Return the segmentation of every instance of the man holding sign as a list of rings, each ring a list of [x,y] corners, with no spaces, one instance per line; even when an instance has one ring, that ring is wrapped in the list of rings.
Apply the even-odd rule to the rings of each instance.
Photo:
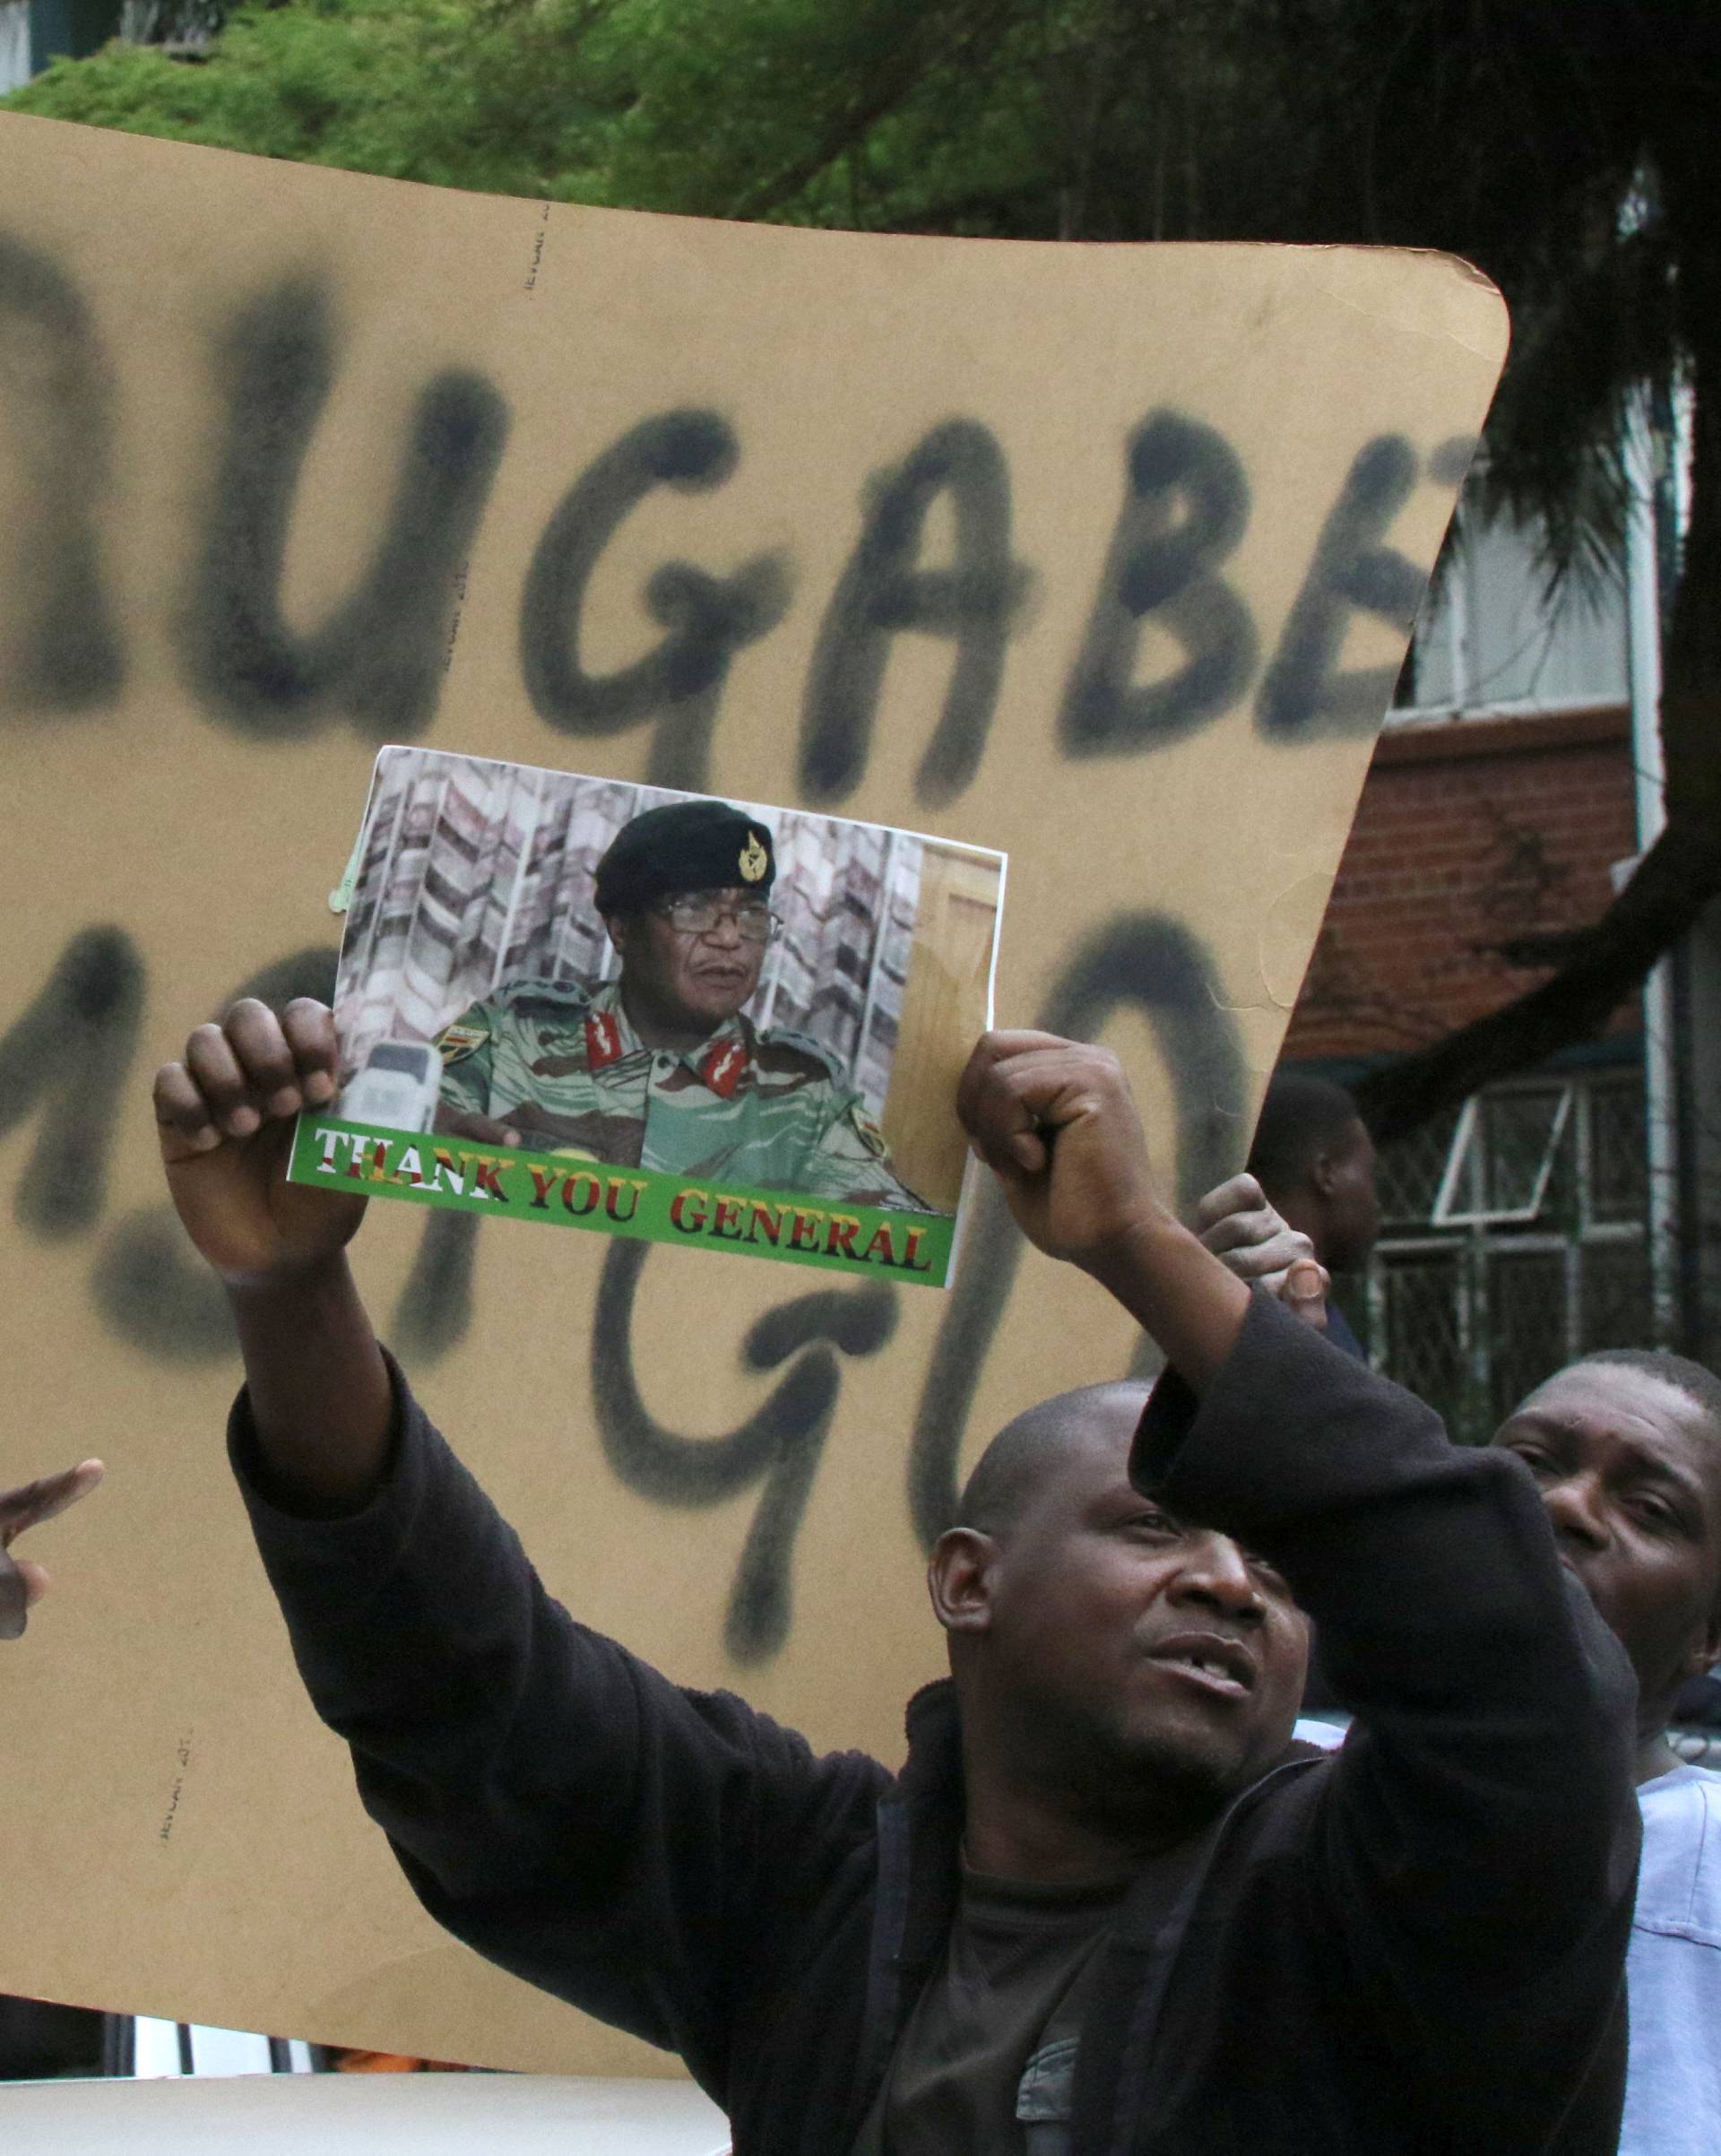
[[[712,1178],[849,1203],[927,1209],[893,1174],[884,1138],[820,1046],[802,1035],[755,1027],[744,1015],[777,926],[769,900],[777,872],[773,836],[765,824],[722,801],[696,799],[652,809],[624,825],[596,867],[594,902],[621,961],[618,979],[595,989],[543,980],[508,983],[467,1010],[439,1036],[445,1067],[437,1129],[489,1142],[575,1150],[602,1164]]]
[[[987,1035],[961,1085],[962,1120],[1033,1243],[1088,1273],[1164,1346],[1172,1371],[1152,1394],[1098,1387],[1018,1417],[982,1459],[930,1570],[954,1678],[916,1696],[902,1775],[854,1753],[825,1757],[731,1695],[685,1692],[549,1601],[516,1541],[428,1424],[376,1342],[343,1255],[363,1201],[282,1181],[292,1113],[331,1096],[336,1048],[325,1009],[242,1003],[157,1077],[156,1105],[169,1181],[186,1229],[229,1289],[250,1381],[231,1423],[232,1451],[302,1671],[324,1717],[351,1743],[361,1791],[429,1910],[502,1967],[679,2054],[731,2118],[738,2156],[930,2156],[930,2152],[1379,2156],[1396,2151],[1607,2156],[1618,2135],[1624,2036],[1621,1984],[1635,1861],[1630,1679],[1621,1650],[1566,1572],[1530,1479],[1502,1454],[1453,1449],[1434,1416],[1229,1272],[1158,1200],[1129,1088],[1109,1053],[1033,1033]],[[1310,1616],[1343,1674],[1358,1727],[1336,1756],[1293,1741]]]

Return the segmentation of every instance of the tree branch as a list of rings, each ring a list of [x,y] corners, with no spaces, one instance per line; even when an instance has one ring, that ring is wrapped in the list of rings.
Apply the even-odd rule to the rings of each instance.
[[[1662,956],[1694,924],[1708,902],[1721,895],[1721,833],[1691,823],[1670,822],[1607,912],[1585,935],[1578,950],[1551,978],[1510,1003],[1363,1079],[1355,1089],[1359,1109],[1376,1140],[1388,1141],[1404,1136],[1489,1083],[1531,1067],[1567,1046],[1596,1035]]]
[[[832,117],[815,145],[791,164],[748,187],[726,208],[725,216],[740,221],[759,221],[795,197],[837,159],[864,140],[867,134],[917,87],[927,68],[938,61],[959,58],[981,34],[1008,11],[1008,0],[978,0],[951,25],[948,41],[941,49],[930,22],[925,24],[920,36],[904,39],[872,78]]]

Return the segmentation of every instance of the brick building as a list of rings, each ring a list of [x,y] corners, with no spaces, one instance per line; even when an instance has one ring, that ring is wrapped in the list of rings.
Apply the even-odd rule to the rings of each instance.
[[[1618,876],[1639,851],[1627,579],[1551,600],[1526,535],[1496,529],[1474,544],[1425,610],[1397,706],[1383,732],[1284,1052],[1288,1061],[1345,1081],[1438,1038],[1545,979],[1572,936],[1604,911]],[[1601,1038],[1481,1095],[1382,1153],[1383,1235],[1365,1280],[1345,1284],[1345,1301],[1373,1357],[1473,1436],[1483,1433],[1531,1384],[1575,1354],[1600,1346],[1649,1343],[1657,1321],[1648,1200],[1643,1010],[1634,996]]]
[[[1542,980],[1572,930],[1596,919],[1613,893],[1609,869],[1637,851],[1629,708],[1623,704],[1483,720],[1396,722],[1382,734],[1285,1049],[1298,1060],[1374,1058],[1421,1045],[1501,1005]],[[1630,1029],[1636,1017],[1623,1012],[1615,1024]]]

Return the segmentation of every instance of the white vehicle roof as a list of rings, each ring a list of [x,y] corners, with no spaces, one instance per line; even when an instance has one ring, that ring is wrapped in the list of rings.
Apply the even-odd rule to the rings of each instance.
[[[440,2074],[344,2075],[334,2074],[141,2081],[118,2079],[13,2084],[0,2090],[0,2147],[79,2156],[471,2156],[473,2149],[505,2149],[509,2156],[719,2156],[730,2147],[726,2121],[714,2105],[689,2082],[677,2080],[603,2080],[554,2076]]]

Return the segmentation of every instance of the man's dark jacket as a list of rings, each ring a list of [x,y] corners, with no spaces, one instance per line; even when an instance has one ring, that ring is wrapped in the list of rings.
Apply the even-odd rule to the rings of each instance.
[[[1240,1343],[1198,1407],[1178,1379],[1162,1381],[1138,1433],[1131,1473],[1179,1516],[1223,1528],[1280,1567],[1314,1620],[1358,1721],[1339,1754],[1290,1753],[1195,1840],[1145,1871],[1108,1944],[1082,2035],[1071,2141],[1076,2156],[1606,2156],[1615,2146],[1623,2071],[1622,1975],[1636,1862],[1630,1676],[1618,1647],[1560,1566],[1536,1490],[1517,1460],[1450,1446],[1436,1416],[1257,1295]],[[856,1753],[816,1758],[803,1740],[728,1694],[687,1692],[571,1618],[545,1594],[517,1542],[404,1392],[393,1469],[366,1512],[330,1523],[293,1519],[265,1502],[243,1398],[232,1438],[263,1553],[316,1708],[351,1746],[363,1797],[432,1915],[503,1968],[675,2052],[731,2117],[737,2156],[845,2156],[907,2013],[939,1961],[956,1896],[961,1789],[953,1698],[937,1684],[912,1701],[902,1776]]]

